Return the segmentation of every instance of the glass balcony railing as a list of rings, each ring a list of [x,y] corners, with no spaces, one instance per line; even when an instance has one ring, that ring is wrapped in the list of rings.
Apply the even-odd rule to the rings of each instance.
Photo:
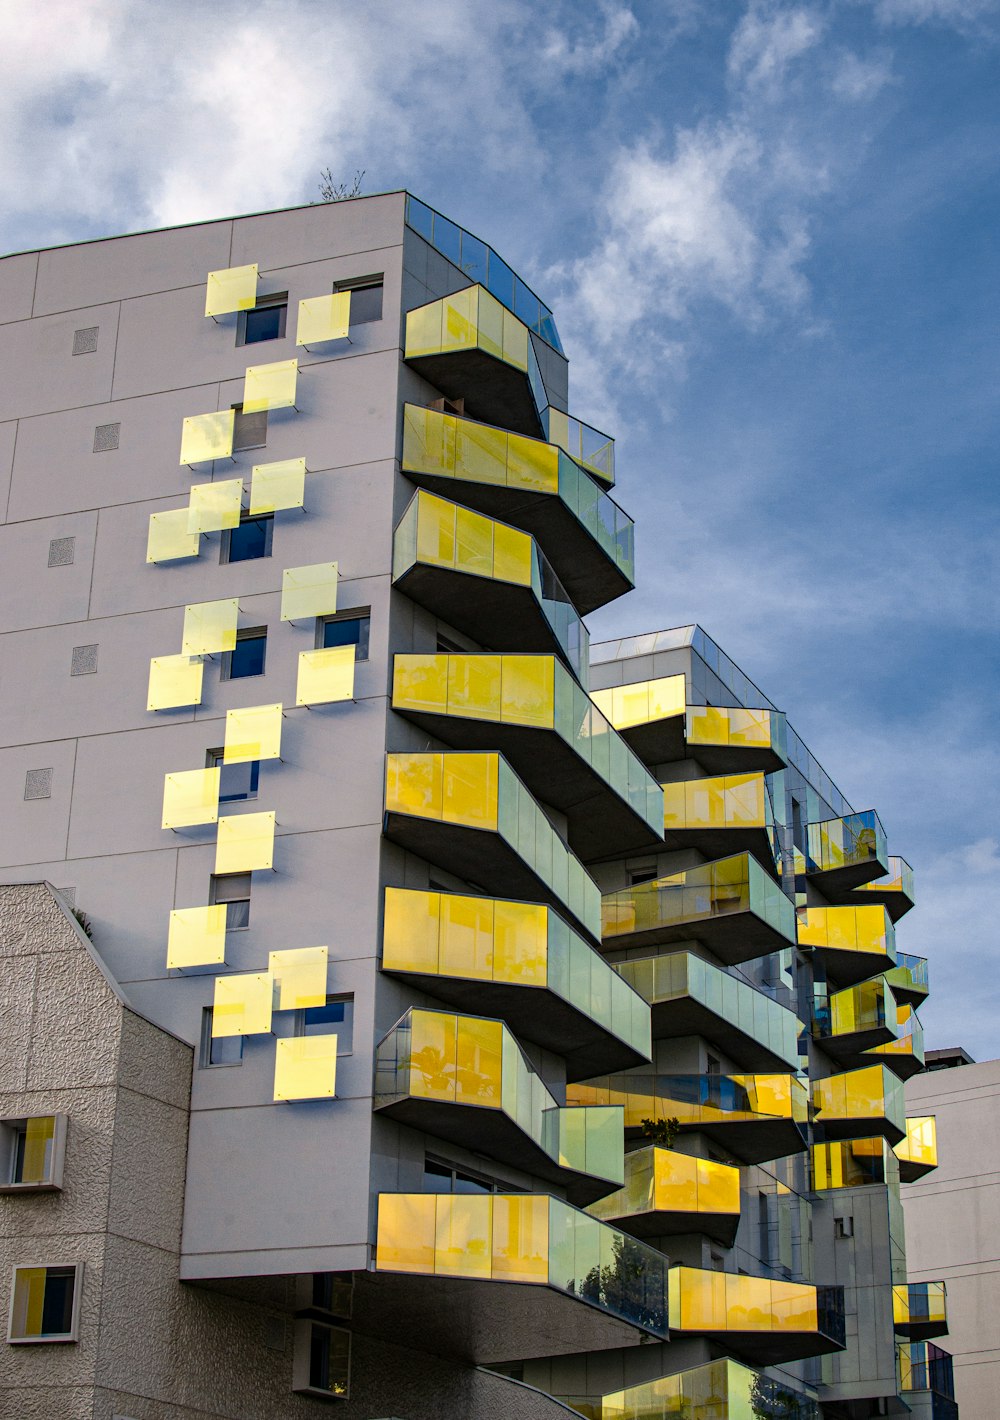
[[[632,521],[558,446],[461,417],[409,404],[404,407],[402,470],[412,477],[439,480],[463,486],[463,501],[470,501],[475,490],[482,490],[479,511],[503,514],[530,533],[546,525],[546,551],[582,615],[634,586],[634,529]],[[582,557],[587,544],[599,549],[608,566],[601,581],[596,566]],[[564,527],[559,534],[538,504],[559,508]],[[557,539],[564,556],[556,556]]]
[[[719,954],[732,963],[768,952],[795,941],[796,925],[793,904],[750,854],[741,853],[602,896],[602,938],[611,946],[651,945],[693,937],[720,944]],[[735,956],[721,940],[734,934],[738,951]]]
[[[648,1146],[627,1154],[624,1161],[625,1181],[621,1189],[589,1206],[587,1212],[605,1221],[628,1220],[629,1232],[648,1231],[655,1234],[675,1232],[704,1232],[707,1236],[732,1241],[740,1216],[740,1177],[738,1168],[655,1146]]]
[[[959,1412],[955,1396],[953,1356],[930,1342],[898,1343],[897,1348],[899,1369],[900,1389],[913,1410],[918,1409],[914,1392],[929,1392],[932,1400],[928,1416],[926,1410],[919,1410],[920,1415],[927,1415],[927,1420],[959,1420]]]
[[[801,948],[813,950],[822,958],[831,979],[843,985],[852,984],[896,964],[895,932],[884,906],[873,904],[859,907],[849,906],[815,907],[800,910],[798,925],[798,943]]]
[[[750,709],[738,707],[688,706],[686,714],[686,730],[688,743],[697,757],[699,749],[720,748],[726,747],[736,750],[770,750],[784,763],[788,762],[785,744],[785,717],[779,712],[768,709]]]
[[[413,497],[394,534],[393,579],[406,593],[479,642],[500,647],[516,641],[517,649],[542,650],[554,643],[582,685],[587,686],[589,671],[589,633],[545,555],[530,534],[420,489]],[[512,609],[519,588],[534,601],[541,638],[527,616],[518,616]],[[484,580],[509,595],[488,597],[469,594],[477,584],[465,581],[468,576]],[[460,574],[440,584],[428,581],[435,572]],[[413,589],[418,573],[424,576],[419,590]]]
[[[560,1108],[502,1020],[411,1008],[377,1045],[374,1109],[416,1120],[428,1117],[412,1109],[416,1102],[503,1114],[556,1168],[547,1172],[558,1182],[560,1171],[620,1185],[624,1179],[624,1141],[621,1110],[613,1108]],[[474,1147],[476,1128],[486,1128],[456,1114],[453,1136]],[[538,1160],[521,1146],[515,1146],[530,1171],[538,1171]],[[494,1156],[504,1151],[500,1136],[495,1131],[489,1135]],[[441,1124],[429,1126],[430,1133],[441,1133]]]
[[[894,1146],[894,1151],[899,1163],[900,1178],[902,1182],[913,1182],[927,1174],[938,1166],[938,1157],[936,1127],[936,1116],[907,1116],[905,1121],[906,1137]]]
[[[632,683],[593,691],[592,696],[613,725],[621,732],[669,720],[680,722],[686,715],[686,678],[683,673],[652,680]]]
[[[653,1038],[699,1035],[721,1046],[730,1057],[755,1067],[782,1066],[793,1069],[798,1065],[798,1038],[801,1026],[794,1014],[754,987],[689,952],[683,951],[652,957],[617,962],[617,973],[652,1006]]]
[[[885,832],[875,811],[870,810],[807,825],[807,873],[835,876],[846,887],[858,887],[871,880],[885,875],[889,866]]]
[[[919,1006],[929,993],[929,979],[927,958],[898,952],[896,966],[885,972],[885,979],[892,989],[898,1002]]]
[[[682,1372],[639,1384],[596,1398],[573,1396],[556,1397],[587,1420],[787,1420],[821,1420],[818,1401],[802,1391],[790,1388],[789,1378],[783,1375],[779,1381],[728,1359],[721,1359]]]
[[[880,1134],[893,1144],[905,1137],[905,1104],[902,1082],[884,1065],[874,1065],[812,1082],[816,1128],[825,1140],[851,1139]]]
[[[647,1061],[650,1056],[650,1022],[647,1002],[580,936],[546,905],[491,898],[386,887],[382,969],[390,972],[494,986],[522,988],[543,997],[530,1039],[538,1039],[538,1028],[542,1028],[541,1042],[561,1054],[569,1054],[574,1037],[589,1049],[595,1048],[589,1038],[582,1042],[581,1015]],[[556,1020],[551,995],[573,1006],[574,1014],[565,1023]]]
[[[475,723],[497,725],[492,743],[502,734],[502,749],[518,773],[529,780],[537,773],[541,797],[569,815],[571,841],[580,833],[595,839],[592,817],[598,811],[594,799],[602,784],[613,791],[620,803],[646,827],[639,840],[648,844],[660,839],[663,796],[660,787],[556,656],[540,655],[464,653],[397,654],[394,659],[392,706],[397,712],[446,724],[433,726],[439,738],[466,746],[483,738]],[[607,802],[601,810],[608,833],[630,834],[627,826],[614,817],[616,805]],[[553,732],[543,747],[523,730]],[[577,825],[576,806],[582,806],[589,822]],[[591,847],[599,848],[600,831]]]
[[[882,978],[876,978],[831,994],[829,998],[829,1015],[827,1019],[820,1018],[814,1024],[814,1033],[831,1051],[844,1050],[859,1051],[892,1041],[898,1032],[896,1003],[890,989]]]
[[[380,1272],[408,1273],[431,1277],[528,1284],[551,1288],[664,1340],[668,1335],[667,1259],[656,1250],[553,1197],[542,1194],[380,1194],[375,1269]]]
[[[936,1336],[948,1334],[946,1284],[942,1280],[893,1286],[893,1315],[895,1331],[914,1340],[926,1340]]]
[[[846,1345],[843,1288],[818,1288],[808,1284],[681,1266],[669,1269],[669,1319],[671,1332],[740,1337],[745,1347],[749,1337],[762,1334],[770,1338],[769,1357],[809,1355],[841,1349]],[[780,1344],[783,1336],[793,1344],[786,1352]],[[808,1349],[800,1350],[794,1343],[796,1337]]]
[[[667,831],[684,831],[690,829],[764,828],[770,824],[763,774],[741,774],[664,784],[664,820]]]
[[[490,890],[494,885],[532,897],[541,885],[597,941],[600,935],[600,893],[579,860],[557,835],[540,807],[500,753],[391,753],[387,756],[386,785],[387,834],[430,861],[446,860],[443,865]],[[462,830],[474,831],[471,841],[455,836]],[[493,835],[492,849],[483,840]],[[407,830],[407,819],[415,826],[412,833]]]
[[[888,858],[888,875],[867,883],[860,884],[856,890],[864,893],[874,900],[881,901],[888,909],[894,922],[913,906],[915,899],[913,870],[904,858],[891,855]]]
[[[881,1136],[812,1145],[811,1156],[813,1188],[817,1191],[868,1186],[893,1182],[895,1172],[890,1147]]]
[[[923,1070],[925,1057],[923,1029],[912,1005],[904,1004],[897,1007],[897,1038],[886,1043],[869,1049],[865,1054],[883,1057],[889,1066],[904,1079],[909,1078]]]
[[[591,475],[610,486],[615,483],[615,440],[576,418],[549,406],[542,412],[543,433],[547,441],[557,445]]]

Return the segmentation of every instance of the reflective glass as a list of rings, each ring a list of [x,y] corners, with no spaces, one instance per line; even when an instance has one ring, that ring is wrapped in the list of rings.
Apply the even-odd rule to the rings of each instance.
[[[235,423],[235,409],[230,409],[183,418],[182,436],[179,465],[190,465],[232,457]]]
[[[271,811],[233,816],[223,816],[218,819],[218,837],[214,873],[219,874],[241,873],[248,871],[270,869],[273,864],[275,813]]]
[[[333,614],[337,608],[338,565],[335,561],[307,566],[285,569],[282,576],[281,621],[292,621]]]
[[[311,345],[348,338],[351,309],[351,293],[347,290],[299,301],[296,344],[307,348]]]
[[[255,306],[258,276],[258,264],[252,264],[210,272],[207,279],[205,313],[207,318],[249,309]]]
[[[165,775],[161,826],[164,830],[217,822],[221,771],[216,767],[197,770],[169,772]]]
[[[238,525],[230,530],[224,550],[224,559],[228,564],[270,557],[273,528],[273,516],[267,515],[251,518],[242,516]]]
[[[147,699],[147,710],[152,711],[170,708],[177,708],[200,704],[202,699],[203,661],[184,655],[151,658]]]
[[[244,414],[295,406],[298,369],[297,357],[289,360],[248,367],[246,371],[242,408]]]
[[[329,1034],[294,1037],[279,1037],[275,1043],[275,1061],[273,1095],[275,1102],[306,1099],[334,1099],[336,1095],[337,1035]]]
[[[186,507],[150,515],[146,557],[146,562],[150,564],[198,556],[200,544],[199,534],[188,532],[189,511]]]
[[[174,910],[170,912],[167,957],[167,968],[178,968],[223,963],[225,959],[226,905],[222,904]]]
[[[304,507],[306,464],[304,457],[253,466],[251,475],[250,514],[255,515],[296,508]]]

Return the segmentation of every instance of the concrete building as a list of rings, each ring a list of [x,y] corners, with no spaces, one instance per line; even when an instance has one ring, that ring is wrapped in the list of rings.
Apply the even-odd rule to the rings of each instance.
[[[932,1277],[946,1280],[948,1290],[949,1348],[954,1358],[955,1396],[964,1420],[994,1420],[1000,1393],[1000,1341],[996,1321],[1000,1310],[1000,1263],[996,1241],[1000,1233],[1000,1059],[975,1064],[964,1050],[934,1051],[934,1068],[910,1081],[906,1086],[907,1114],[926,1118],[936,1133],[941,1165],[932,1175],[904,1186],[902,1194],[909,1243],[908,1266],[915,1282]]]
[[[341,1412],[348,1420],[672,1416],[851,1420],[912,1410],[943,1420],[956,1414],[925,1344],[946,1329],[941,1288],[908,1284],[898,1181],[930,1166],[903,1108],[902,1081],[921,1068],[926,963],[897,952],[894,923],[913,904],[912,876],[871,809],[855,812],[778,710],[699,626],[591,646],[584,618],[633,586],[633,524],[614,499],[614,441],[571,414],[567,365],[552,313],[491,248],[404,192],[15,255],[0,261],[0,557],[1,915],[6,1060],[0,1126],[0,1301],[9,1307],[0,1406],[30,1420],[266,1420]]]

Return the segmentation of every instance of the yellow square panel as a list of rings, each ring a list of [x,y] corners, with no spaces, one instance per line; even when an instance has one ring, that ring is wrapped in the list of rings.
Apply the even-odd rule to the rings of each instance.
[[[275,812],[270,812],[223,816],[219,818],[217,847],[214,873],[228,874],[272,868],[275,825]]]
[[[230,710],[226,713],[226,720],[223,762],[227,764],[280,758],[282,723],[282,706],[281,703]]]
[[[338,563],[332,562],[284,569],[282,579],[281,621],[289,621],[333,614],[337,608]]]
[[[354,699],[355,648],[353,644],[302,652],[299,656],[296,699],[297,706],[307,706]]]
[[[164,777],[162,828],[167,829],[217,822],[218,815],[221,769],[217,767],[196,770],[169,772]]]
[[[275,1066],[273,1100],[286,1101],[300,1099],[335,1099],[336,1081],[337,1035],[281,1037],[276,1042]]]
[[[231,409],[184,418],[182,428],[182,439],[179,464],[190,465],[232,456],[235,421],[235,409]]]
[[[249,513],[253,516],[288,509],[304,507],[306,464],[304,457],[253,466],[252,470]]]
[[[196,484],[191,488],[188,513],[187,531],[192,534],[208,533],[238,526],[242,509],[243,479],[237,478],[212,483]]]
[[[185,507],[150,515],[147,543],[146,562],[150,564],[198,556],[200,543],[198,532],[192,533],[188,531],[189,508]]]
[[[242,409],[245,414],[256,412],[291,407],[295,405],[298,368],[298,358],[251,367],[246,370]]]
[[[167,968],[177,968],[221,964],[225,959],[226,907],[225,903],[170,911],[169,918]]]
[[[327,992],[328,946],[320,946],[269,952],[269,970],[278,987],[277,1010],[294,1010],[326,1005]]]
[[[350,314],[350,290],[299,301],[296,345],[303,346],[348,338]]]
[[[186,605],[185,610],[181,651],[184,656],[208,655],[233,650],[236,644],[236,636],[239,607],[238,600],[234,598],[204,603]]]
[[[258,274],[258,264],[253,264],[210,272],[207,279],[205,317],[213,317],[253,308],[256,302]]]
[[[267,1033],[271,1031],[273,984],[270,974],[265,972],[222,976],[215,979],[212,1027],[212,1037],[220,1037]]]
[[[151,711],[190,706],[200,704],[202,698],[203,664],[200,660],[192,660],[187,654],[151,658],[148,688],[147,709]]]

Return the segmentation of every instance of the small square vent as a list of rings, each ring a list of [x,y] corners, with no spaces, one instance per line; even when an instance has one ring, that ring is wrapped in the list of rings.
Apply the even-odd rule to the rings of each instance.
[[[24,801],[47,799],[51,797],[51,785],[53,769],[49,768],[42,768],[30,769],[26,772],[24,792]]]
[[[75,558],[75,536],[68,536],[49,540],[48,564],[49,568],[73,565]]]
[[[78,676],[96,673],[98,668],[98,644],[77,646],[73,648],[71,662],[71,676]]]
[[[97,426],[95,430],[93,452],[99,452],[113,451],[119,449],[120,422]]]
[[[98,345],[99,326],[79,329],[74,332],[72,352],[73,356],[96,352]]]

